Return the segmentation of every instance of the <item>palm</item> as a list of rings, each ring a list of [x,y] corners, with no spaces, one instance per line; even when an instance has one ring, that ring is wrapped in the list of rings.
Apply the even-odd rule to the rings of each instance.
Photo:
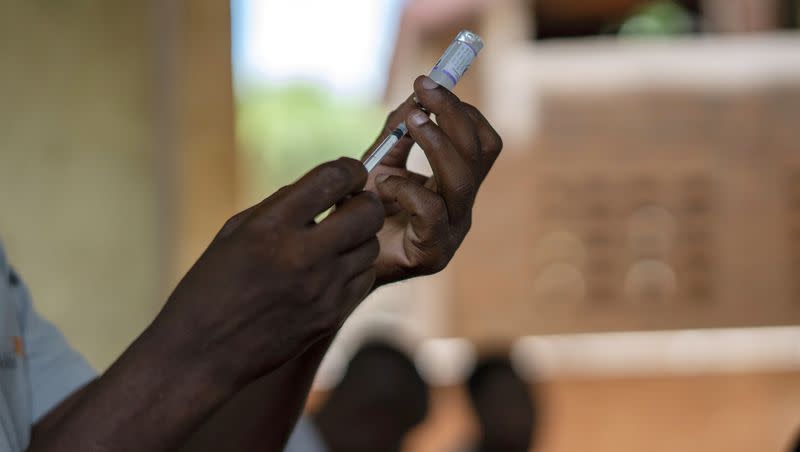
[[[410,134],[399,140],[392,150],[370,174],[366,189],[379,194],[385,208],[385,222],[378,235],[381,250],[375,264],[379,284],[437,272],[445,267],[460,245],[470,228],[472,208],[478,188],[502,149],[502,140],[477,109],[460,101],[457,97],[445,89],[424,87],[424,76],[415,80],[415,98],[410,98],[388,117],[387,126],[393,127],[405,120]],[[433,176],[426,177],[408,170],[406,165],[409,152],[416,139],[433,169]],[[436,115],[436,123],[426,116],[419,105]],[[387,127],[373,147],[392,131]]]
[[[415,229],[409,212],[405,210],[394,200],[383,197],[385,212],[386,210],[385,222],[378,235],[381,250],[376,262],[376,267],[384,273],[393,273],[402,269],[413,269],[419,262],[425,258],[426,246],[419,233]],[[408,170],[403,160],[401,167],[384,164],[379,165],[370,176],[367,185],[367,189],[380,194],[375,186],[375,174],[388,174],[405,178],[427,189],[435,191],[435,182],[433,177],[426,177]],[[388,163],[393,161],[387,157]]]

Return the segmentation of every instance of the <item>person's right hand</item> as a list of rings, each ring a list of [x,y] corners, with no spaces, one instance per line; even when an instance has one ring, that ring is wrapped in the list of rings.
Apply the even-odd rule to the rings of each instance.
[[[259,377],[298,355],[320,338],[333,334],[373,286],[375,278],[373,263],[380,249],[375,235],[382,227],[384,215],[382,204],[375,195],[362,191],[368,174],[358,160],[343,158],[317,167],[293,184],[283,188],[259,204],[231,218],[176,288],[153,326],[167,342],[164,346],[189,359],[206,363],[212,372],[220,372],[246,381]],[[317,224],[314,217],[335,205],[337,210]]]

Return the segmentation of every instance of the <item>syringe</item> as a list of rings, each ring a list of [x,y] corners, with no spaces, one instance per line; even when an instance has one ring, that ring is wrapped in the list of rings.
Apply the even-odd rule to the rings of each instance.
[[[484,45],[482,40],[476,33],[462,29],[427,76],[446,89],[452,90],[465,73]],[[405,123],[401,122],[375,149],[364,162],[367,171],[372,171],[391,150],[394,146],[408,131]]]

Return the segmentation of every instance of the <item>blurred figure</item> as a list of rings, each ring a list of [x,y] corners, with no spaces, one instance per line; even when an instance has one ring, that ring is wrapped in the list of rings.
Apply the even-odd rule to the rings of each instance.
[[[517,374],[508,358],[504,356],[496,356],[480,360],[467,383],[467,388],[481,428],[481,436],[476,445],[469,452],[525,452],[531,449],[536,421],[536,412],[530,386]]]
[[[789,449],[787,450],[790,452],[800,452],[800,432],[799,432],[794,439],[793,443],[791,444]]]
[[[334,389],[320,410],[309,420],[302,420],[290,439],[286,451],[297,452],[388,452],[399,451],[407,434],[425,418],[428,410],[429,398],[427,386],[409,357],[397,348],[382,342],[372,342],[362,346],[352,359],[342,380]]]

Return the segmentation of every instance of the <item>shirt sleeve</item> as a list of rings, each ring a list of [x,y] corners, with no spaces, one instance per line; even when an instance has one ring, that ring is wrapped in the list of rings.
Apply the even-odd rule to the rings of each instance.
[[[20,323],[22,331],[31,395],[31,407],[32,423],[36,422],[71,394],[95,378],[96,373],[83,357],[70,346],[61,332],[51,323],[40,316],[35,310],[31,302],[29,292],[22,282],[17,279]]]

